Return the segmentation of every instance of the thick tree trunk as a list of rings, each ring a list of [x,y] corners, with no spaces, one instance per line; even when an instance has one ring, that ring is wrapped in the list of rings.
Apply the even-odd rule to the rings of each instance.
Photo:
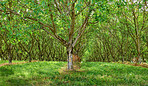
[[[72,51],[72,47],[69,46],[67,49],[68,62],[68,70],[72,70],[73,68],[73,58]]]

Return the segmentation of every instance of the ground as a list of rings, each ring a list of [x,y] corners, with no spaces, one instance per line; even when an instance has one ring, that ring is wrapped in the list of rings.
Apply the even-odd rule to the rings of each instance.
[[[50,61],[52,62],[43,61],[41,62],[34,62],[21,64],[9,65],[1,66],[0,69],[0,86],[42,86],[50,86],[48,85],[56,86],[58,85],[63,86],[67,85],[84,86],[91,86],[100,85],[102,86],[107,85],[133,86],[144,86],[148,85],[148,68],[147,68],[136,66],[127,65],[123,64],[115,63],[95,62],[87,62],[81,63],[81,68],[74,71],[65,71],[62,69],[66,68],[67,62],[56,62]]]

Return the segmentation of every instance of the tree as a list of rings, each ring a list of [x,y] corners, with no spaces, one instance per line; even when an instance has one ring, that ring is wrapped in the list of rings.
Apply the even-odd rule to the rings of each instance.
[[[142,44],[141,46],[142,42],[141,40],[142,38],[142,33],[144,33],[147,27],[146,22],[147,24],[148,17],[146,16],[147,14],[146,7],[147,9],[147,1],[145,0],[143,1],[133,1],[121,2],[117,2],[117,6],[120,7],[117,9],[121,9],[117,12],[120,12],[122,17],[119,17],[118,15],[119,20],[121,23],[121,24],[125,25],[129,34],[133,40],[135,44],[137,53],[136,52],[136,56],[138,57],[139,60],[141,58],[142,52],[141,54],[142,50],[141,52],[142,48],[141,50]],[[118,4],[121,3],[121,5]],[[125,6],[123,5],[124,3],[125,5]]]
[[[36,29],[36,28],[41,29],[45,31],[49,34],[56,39],[65,46],[67,50],[68,60],[68,69],[73,69],[72,58],[73,49],[75,46],[78,40],[83,34],[85,30],[88,23],[89,18],[93,15],[94,11],[97,10],[98,3],[95,3],[98,1],[94,0],[52,0],[32,0],[34,1],[20,0],[22,1],[14,0],[12,2],[12,8],[11,8],[6,5],[9,1],[10,0],[4,0],[3,2],[2,0],[0,7],[1,7],[0,11],[3,14],[7,15],[11,13],[12,14],[16,16],[18,16],[14,18],[14,20],[18,18],[21,19],[21,22],[27,22],[22,24],[31,25]],[[100,0],[99,4],[101,2]]]

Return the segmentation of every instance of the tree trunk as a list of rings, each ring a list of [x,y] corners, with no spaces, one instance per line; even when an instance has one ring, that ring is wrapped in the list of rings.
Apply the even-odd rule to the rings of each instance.
[[[68,62],[68,70],[72,70],[73,68],[73,58],[72,51],[72,47],[70,45],[67,49]]]
[[[107,55],[107,61],[110,62],[109,55]]]
[[[10,51],[9,52],[9,63],[12,63],[12,57]]]
[[[11,54],[12,45],[10,44],[8,51],[9,49],[8,57],[9,55],[9,63],[12,63],[12,52]]]
[[[124,56],[122,56],[122,63],[124,63]]]
[[[138,38],[137,41],[137,48],[138,56],[138,60],[141,59],[140,52],[140,38]],[[138,62],[138,61],[137,60],[137,62]]]
[[[31,54],[29,51],[28,55],[29,53],[29,62],[31,62],[32,61]]]

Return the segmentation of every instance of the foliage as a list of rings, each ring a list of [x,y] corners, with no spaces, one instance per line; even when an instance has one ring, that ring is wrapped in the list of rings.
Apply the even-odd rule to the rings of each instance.
[[[7,59],[11,58],[14,60],[30,60],[28,61],[35,60],[46,60],[66,61],[67,57],[66,57],[68,45],[73,45],[73,51],[79,55],[85,61],[109,61],[107,62],[114,61],[131,61],[133,57],[141,57],[143,61],[146,61],[148,53],[148,15],[148,8],[146,0],[141,1],[137,1],[113,0],[76,0],[76,2],[64,0],[5,0],[0,1],[0,58]],[[72,20],[72,4],[75,4],[73,9],[75,16]]]

